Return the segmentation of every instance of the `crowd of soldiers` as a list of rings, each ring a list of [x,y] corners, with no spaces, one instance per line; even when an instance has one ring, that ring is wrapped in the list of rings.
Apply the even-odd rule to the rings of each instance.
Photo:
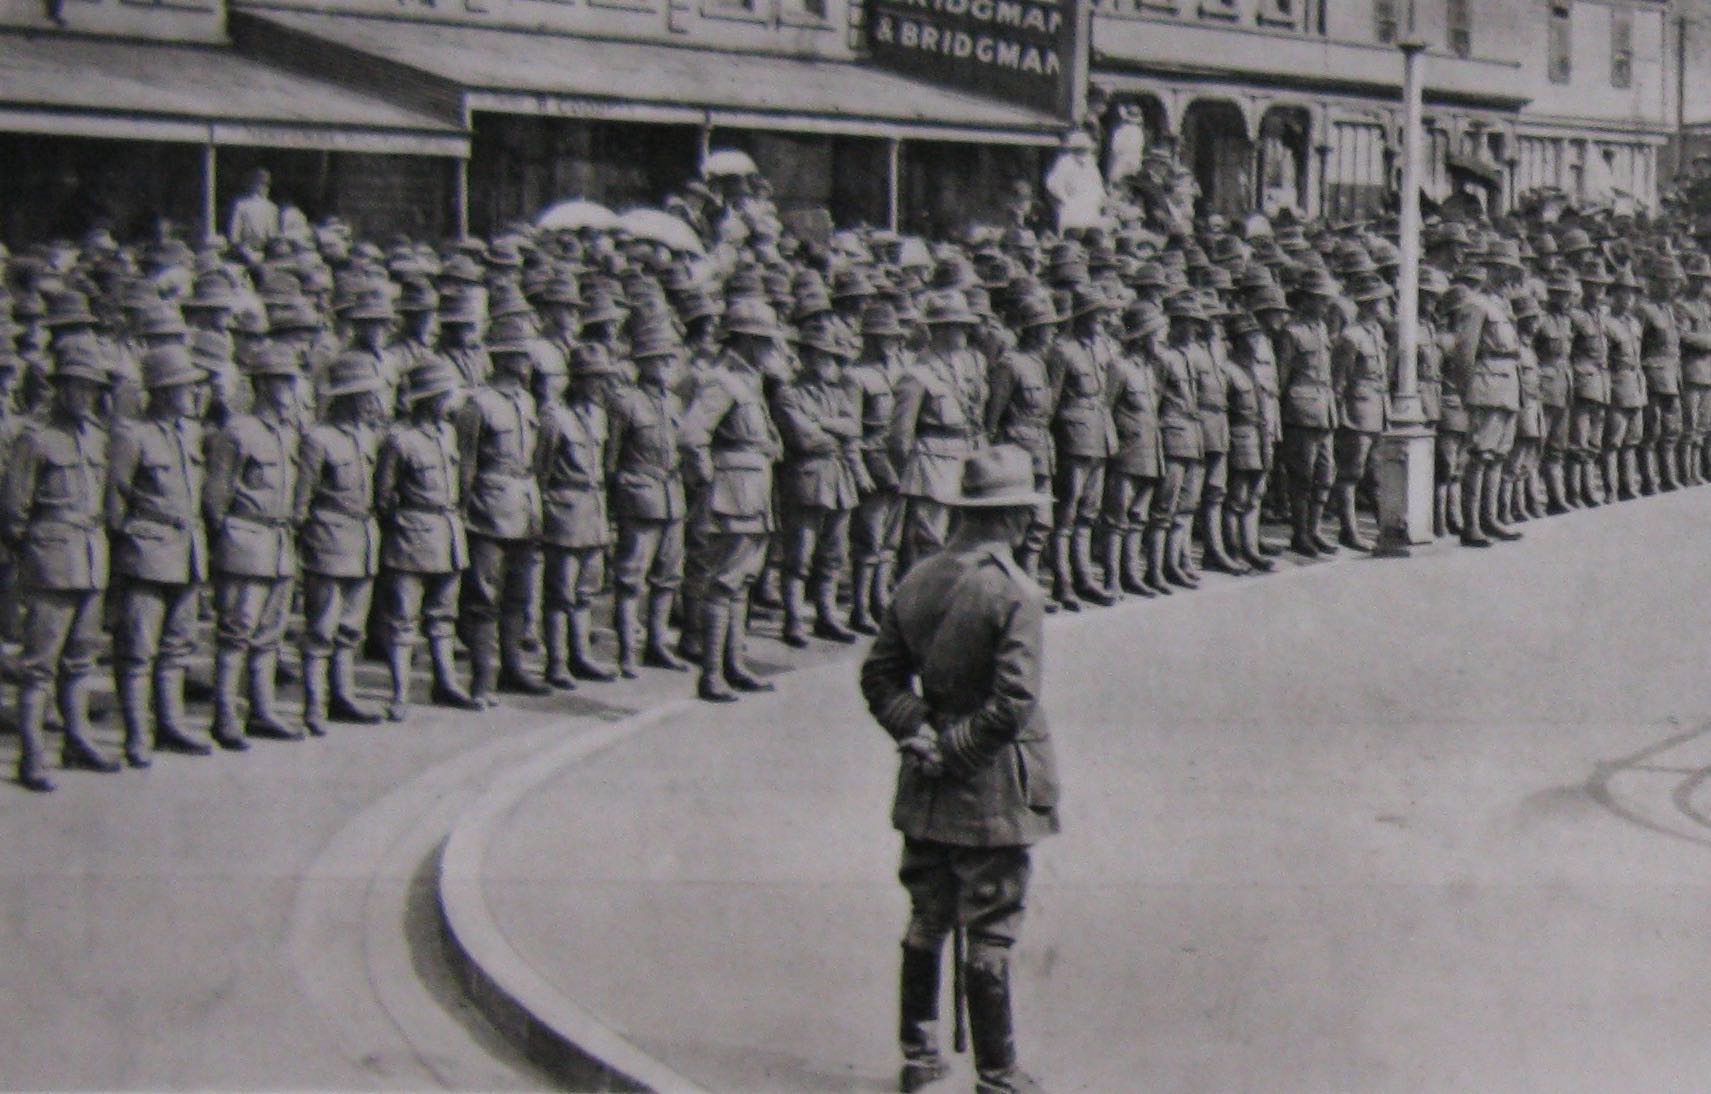
[[[1399,255],[1394,224],[1198,223],[1193,234],[1165,234],[1132,222],[1056,236],[1013,225],[934,245],[864,228],[809,242],[784,231],[762,185],[742,179],[690,184],[668,205],[705,243],[698,248],[596,228],[515,231],[442,245],[358,240],[338,221],[257,241],[120,245],[107,231],[8,257],[0,313],[5,455],[0,524],[19,681],[20,783],[46,792],[42,728],[51,696],[64,728],[63,763],[109,773],[122,766],[89,740],[87,685],[108,634],[127,764],[145,768],[153,748],[205,755],[212,746],[185,723],[184,678],[204,614],[214,619],[212,744],[228,749],[407,715],[414,655],[426,640],[434,703],[479,712],[505,691],[539,695],[652,669],[699,672],[698,695],[715,703],[771,688],[745,656],[751,605],[780,611],[788,645],[871,635],[900,574],[945,543],[965,457],[988,442],[1024,448],[1045,495],[1016,559],[1063,612],[1196,588],[1200,569],[1266,573],[1285,548],[1261,538],[1262,506],[1287,517],[1290,549],[1308,558],[1373,547],[1362,525],[1375,444],[1392,421]],[[1472,547],[1515,538],[1526,519],[1704,481],[1711,468],[1711,261],[1678,226],[1605,216],[1558,221],[1447,221],[1429,226],[1420,283],[1418,384],[1437,443],[1436,528]],[[296,635],[305,700],[300,728],[282,717],[274,694],[287,634]],[[354,661],[363,650],[388,662],[392,690],[380,709],[358,695]],[[610,588],[616,664],[596,655],[596,597]]]

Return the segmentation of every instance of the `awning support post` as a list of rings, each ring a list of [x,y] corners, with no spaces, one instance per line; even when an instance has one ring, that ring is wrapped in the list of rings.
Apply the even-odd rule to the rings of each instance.
[[[713,123],[708,119],[698,128],[698,146],[697,171],[702,171],[710,154],[713,137]]]
[[[886,179],[887,183],[887,226],[892,231],[898,231],[900,222],[900,183],[902,142],[900,138],[893,137],[887,139],[886,153],[887,157]]]
[[[216,199],[217,191],[217,156],[216,147],[211,139],[203,145],[203,186],[202,217],[204,239],[210,239],[218,233],[218,215]]]
[[[457,236],[461,238],[469,236],[469,159],[460,156],[454,160],[453,173],[453,202],[454,226]]]

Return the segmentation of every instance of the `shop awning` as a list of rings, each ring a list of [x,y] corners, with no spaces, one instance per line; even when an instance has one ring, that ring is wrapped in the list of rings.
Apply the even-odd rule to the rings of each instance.
[[[247,49],[285,51],[297,62],[312,62],[317,54],[305,42],[359,51],[407,73],[431,76],[462,90],[466,110],[810,132],[1033,144],[1055,142],[1065,124],[1049,115],[929,85],[851,62],[725,52],[433,22],[272,10],[231,13],[233,33]],[[351,69],[348,57],[330,60],[342,73]]]
[[[461,157],[468,157],[468,138],[457,124],[364,93],[318,81],[215,45],[172,44],[48,34],[0,33],[0,131],[41,133],[50,135]]]

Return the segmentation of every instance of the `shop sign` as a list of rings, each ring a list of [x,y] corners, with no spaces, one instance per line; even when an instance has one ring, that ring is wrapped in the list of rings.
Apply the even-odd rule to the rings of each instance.
[[[1086,83],[1086,21],[1083,0],[867,0],[868,41],[873,60],[881,66],[926,81],[987,96],[1069,119],[1076,114]]]

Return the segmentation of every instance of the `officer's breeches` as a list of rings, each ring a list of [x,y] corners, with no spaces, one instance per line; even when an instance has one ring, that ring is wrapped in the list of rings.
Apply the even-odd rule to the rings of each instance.
[[[816,506],[789,505],[783,511],[784,555],[784,573],[800,580],[834,581],[839,578],[847,559],[851,510]]]
[[[617,544],[613,568],[615,588],[622,593],[640,596],[645,590],[674,590],[682,585],[684,576],[684,520],[643,520],[625,519],[619,523]]]
[[[88,674],[93,669],[100,639],[104,590],[51,590],[24,588],[23,643],[20,670],[25,682],[47,684],[58,674],[65,678],[77,678]]]
[[[953,926],[963,926],[972,941],[1003,946],[1013,945],[1019,938],[1031,865],[1027,846],[968,847],[906,837],[898,876],[910,896],[911,910],[905,944],[936,951]]]
[[[345,578],[307,572],[303,576],[304,627],[303,652],[305,657],[328,657],[337,649],[355,649],[363,640],[375,580],[370,577]]]
[[[1066,531],[1074,525],[1091,527],[1098,519],[1103,498],[1104,459],[1061,456],[1056,470],[1054,521],[1057,530]]]
[[[473,624],[494,624],[505,613],[521,613],[529,604],[535,573],[540,561],[539,549],[533,540],[502,540],[485,536],[469,535],[470,562],[462,584],[460,609],[463,620]]]
[[[199,586],[192,584],[167,584],[122,577],[117,586],[118,598],[113,642],[116,668],[138,671],[153,668],[175,668],[182,665],[194,648],[195,631]]]
[[[462,578],[462,571],[431,574],[390,570],[382,591],[384,624],[389,644],[395,646],[413,646],[421,632],[431,640],[449,638],[454,634],[457,604]]]
[[[217,616],[216,636],[218,645],[223,649],[261,652],[276,650],[283,640],[294,584],[293,577],[268,578],[218,574],[214,578],[215,605]]]

